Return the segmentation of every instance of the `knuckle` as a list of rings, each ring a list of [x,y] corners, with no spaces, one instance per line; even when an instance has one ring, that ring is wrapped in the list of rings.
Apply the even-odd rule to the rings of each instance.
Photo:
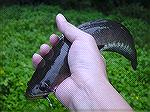
[[[86,34],[86,38],[89,40],[93,40],[95,38],[93,36],[87,33]]]

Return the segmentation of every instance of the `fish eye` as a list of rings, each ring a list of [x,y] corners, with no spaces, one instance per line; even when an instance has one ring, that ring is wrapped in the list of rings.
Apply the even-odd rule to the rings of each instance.
[[[39,87],[37,85],[35,89],[38,89]]]
[[[43,82],[41,83],[40,84],[39,88],[41,91],[45,91],[46,90],[48,86],[47,83]]]

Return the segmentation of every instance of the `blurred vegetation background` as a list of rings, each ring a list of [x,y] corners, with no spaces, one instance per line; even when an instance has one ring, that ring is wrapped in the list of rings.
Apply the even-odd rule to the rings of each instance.
[[[105,52],[103,54],[106,60],[107,66],[107,70],[108,76],[110,81],[113,85],[118,91],[127,101],[131,105],[134,110],[139,111],[150,111],[150,54],[150,6],[149,0],[82,0],[17,0],[0,0],[0,43],[1,47],[0,54],[0,109],[1,112],[20,112],[29,112],[40,111],[45,112],[49,111],[58,112],[64,112],[68,111],[55,97],[54,95],[50,95],[50,98],[54,106],[54,110],[50,108],[48,102],[45,100],[37,100],[33,101],[27,100],[24,96],[25,91],[27,86],[27,83],[32,76],[34,71],[32,65],[31,58],[34,52],[38,52],[38,50],[41,44],[49,42],[49,36],[53,33],[60,34],[55,26],[55,16],[59,13],[63,13],[69,21],[73,24],[77,26],[82,23],[93,20],[102,19],[109,19],[117,21],[121,23],[127,27],[130,31],[134,38],[136,46],[138,57],[138,67],[136,71],[132,70],[130,63],[124,57],[120,55],[115,53]]]

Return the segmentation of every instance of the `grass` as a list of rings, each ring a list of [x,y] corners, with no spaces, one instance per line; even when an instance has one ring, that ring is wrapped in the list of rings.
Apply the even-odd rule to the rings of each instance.
[[[150,62],[149,36],[150,35],[149,28],[150,30],[150,25],[142,19],[138,19],[124,16],[119,13],[114,13],[107,16],[95,10],[90,9],[81,11],[69,10],[63,10],[57,6],[40,5],[35,7],[31,6],[14,6],[4,7],[0,8],[0,43],[1,47],[0,56],[1,60],[0,61],[0,111],[4,112],[7,111],[21,111],[26,112],[43,111],[43,112],[47,111],[62,112],[68,111],[59,101],[55,99],[54,95],[51,95],[50,97],[55,108],[53,109],[49,108],[48,102],[44,100],[40,100],[30,101],[25,98],[24,95],[28,80],[30,79],[34,71],[32,65],[31,58],[34,52],[38,52],[40,45],[44,43],[48,43],[48,39],[51,34],[55,32],[55,33],[60,34],[55,26],[55,16],[60,12],[64,14],[71,23],[78,25],[87,21],[105,18],[118,21],[127,27],[131,32],[135,40],[138,57],[138,67],[136,71],[133,71],[129,62],[124,57],[119,55],[115,53],[111,53],[105,52],[103,54],[106,59],[108,76],[111,82],[114,86],[134,109],[138,111],[148,111],[150,108],[150,104],[148,99],[150,99],[150,80],[149,76],[150,70],[149,66]]]

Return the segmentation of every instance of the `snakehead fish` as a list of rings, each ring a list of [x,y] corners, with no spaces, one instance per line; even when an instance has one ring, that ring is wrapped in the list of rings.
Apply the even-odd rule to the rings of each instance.
[[[39,64],[31,79],[27,84],[28,86],[26,90],[26,97],[30,99],[44,98],[48,96],[51,92],[54,92],[57,86],[64,80],[71,75],[70,70],[68,64],[68,52],[71,45],[71,44],[63,35],[59,38],[59,42],[44,56],[42,61]],[[132,36],[126,27],[119,23],[114,21],[108,20],[95,20],[97,21],[93,21],[87,22],[78,26],[78,28],[87,33],[88,33],[93,36],[96,41],[98,47],[101,52],[106,51],[110,51],[118,53],[122,55],[130,61],[131,61],[132,68],[135,70],[137,66],[137,58],[135,46],[134,41]]]

